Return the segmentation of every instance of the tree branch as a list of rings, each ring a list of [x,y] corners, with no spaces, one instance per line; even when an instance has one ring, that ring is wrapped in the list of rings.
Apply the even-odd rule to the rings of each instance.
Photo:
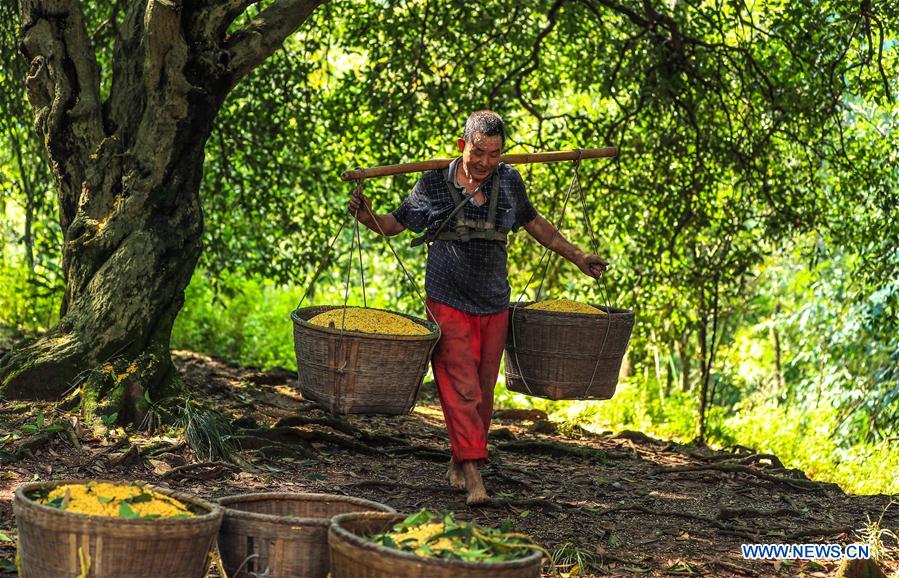
[[[22,38],[21,49],[30,66],[26,83],[28,98],[33,108],[36,128],[41,135],[51,158],[54,174],[60,184],[62,229],[66,229],[74,216],[88,160],[104,136],[100,112],[99,85],[99,68],[78,0],[61,0],[54,2],[43,0],[23,0],[21,4]]]
[[[245,76],[279,48],[287,37],[291,35],[309,16],[315,9],[328,0],[278,0],[262,12],[245,27],[226,40],[225,47],[230,56],[230,64],[227,76],[229,89],[234,86]]]

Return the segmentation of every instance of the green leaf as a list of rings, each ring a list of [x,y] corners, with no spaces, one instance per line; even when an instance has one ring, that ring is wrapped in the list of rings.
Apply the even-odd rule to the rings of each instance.
[[[138,518],[139,514],[131,508],[127,502],[121,502],[119,509],[119,514],[120,518],[131,519]]]
[[[11,538],[6,534],[2,532],[0,532],[0,542],[13,542],[13,539]]]
[[[101,503],[106,504],[111,502],[114,501],[114,498],[110,498],[101,496],[97,496],[98,501]]]
[[[134,497],[125,499],[124,502],[131,504],[143,503],[151,501],[153,498],[152,494],[148,493],[142,493]]]

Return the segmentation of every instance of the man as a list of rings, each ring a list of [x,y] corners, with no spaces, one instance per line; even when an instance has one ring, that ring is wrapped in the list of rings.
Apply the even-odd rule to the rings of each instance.
[[[367,228],[391,237],[408,228],[419,233],[427,229],[428,235],[413,242],[429,241],[426,280],[428,318],[440,325],[442,336],[433,353],[432,364],[453,454],[447,474],[451,486],[467,489],[467,504],[474,505],[490,501],[478,468],[487,460],[487,434],[492,417],[494,389],[507,334],[510,296],[507,268],[506,235],[522,227],[542,244],[578,266],[587,276],[600,277],[607,264],[597,255],[585,253],[565,239],[554,226],[537,213],[528,198],[523,180],[517,170],[499,162],[506,136],[504,122],[497,113],[484,110],[470,115],[458,144],[462,156],[454,160],[447,170],[431,170],[419,179],[412,192],[393,213],[373,214],[370,202],[360,191],[353,194],[348,209]]]

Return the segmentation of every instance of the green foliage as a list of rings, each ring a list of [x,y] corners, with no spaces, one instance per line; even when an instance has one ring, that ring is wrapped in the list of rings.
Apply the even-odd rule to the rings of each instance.
[[[58,318],[59,301],[60,295],[57,291],[48,291],[37,283],[24,265],[13,260],[0,260],[0,312],[0,345],[3,341],[3,331],[12,332],[12,336],[33,335],[43,332],[52,326]]]
[[[183,399],[179,414],[178,426],[183,429],[186,442],[200,461],[231,461],[236,448],[230,424],[226,418],[216,411],[201,404],[191,398]]]
[[[467,113],[493,107],[510,122],[510,152],[617,145],[619,160],[584,162],[581,173],[590,228],[575,198],[563,214],[564,187],[572,173],[565,164],[522,168],[534,206],[584,249],[595,234],[599,253],[613,261],[604,286],[587,282],[571,264],[554,259],[547,270],[543,294],[630,307],[638,314],[629,354],[633,374],[613,400],[599,404],[551,405],[569,420],[635,427],[684,440],[695,438],[701,395],[710,440],[776,448],[811,471],[827,470],[854,488],[867,488],[853,460],[870,451],[889,463],[894,455],[882,442],[899,434],[899,251],[899,169],[899,9],[892,2],[614,3],[537,1],[365,3],[337,0],[315,10],[307,23],[228,97],[206,149],[203,185],[204,253],[175,328],[173,346],[203,351],[250,366],[294,366],[289,316],[319,263],[332,258],[309,301],[342,304],[352,230],[345,228],[329,257],[324,250],[343,221],[350,187],[336,178],[346,168],[452,156]],[[39,333],[56,322],[64,284],[54,191],[23,89],[29,64],[17,56],[16,3],[2,3],[0,12],[0,271],[0,330],[16,336]],[[422,315],[419,297],[380,240],[362,230],[369,293],[362,296],[358,272],[352,271],[350,301]],[[80,1],[99,56],[101,95],[108,96],[115,36],[125,2]],[[521,234],[509,245],[513,298],[522,293],[543,248]],[[394,208],[412,187],[415,175],[369,181],[364,187],[380,213]],[[394,240],[401,257],[419,283],[424,277],[424,256],[407,246],[406,236]],[[233,24],[234,31],[271,3],[261,1]],[[829,450],[818,454],[797,441],[806,434]],[[829,430],[827,441],[807,432]],[[503,394],[507,403],[530,402]]]

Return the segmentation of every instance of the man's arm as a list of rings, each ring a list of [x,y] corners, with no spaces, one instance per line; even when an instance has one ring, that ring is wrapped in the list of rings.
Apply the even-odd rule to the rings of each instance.
[[[354,191],[349,202],[348,208],[348,212],[356,217],[358,221],[374,232],[388,236],[395,236],[407,228],[399,222],[393,215],[389,213],[378,215],[373,212],[371,208],[371,201],[362,193],[358,191]]]
[[[597,255],[586,253],[565,239],[563,235],[548,221],[543,216],[539,215],[524,225],[525,230],[530,234],[542,245],[548,248],[579,267],[582,272],[592,277],[600,277],[606,268],[608,264]]]

